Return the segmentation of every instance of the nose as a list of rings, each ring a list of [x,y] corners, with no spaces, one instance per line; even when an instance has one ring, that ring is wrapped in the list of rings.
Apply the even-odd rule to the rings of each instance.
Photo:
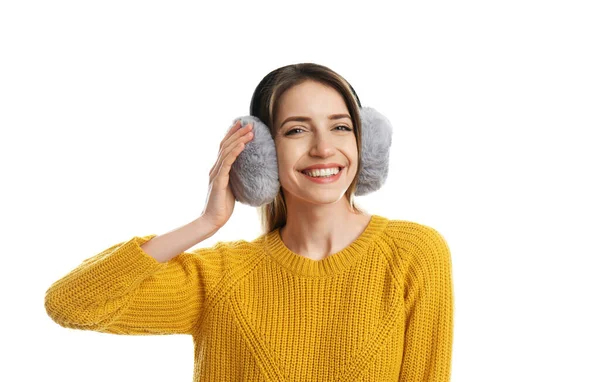
[[[311,156],[326,157],[330,157],[328,156],[334,155],[335,151],[334,146],[330,137],[325,134],[316,133],[314,137],[311,148],[310,153]]]

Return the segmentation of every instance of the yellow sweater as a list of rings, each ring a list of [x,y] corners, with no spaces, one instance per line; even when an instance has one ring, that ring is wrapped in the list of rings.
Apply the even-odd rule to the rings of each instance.
[[[63,327],[126,335],[189,334],[193,336],[195,353],[194,381],[450,381],[453,336],[453,285],[450,251],[444,239],[434,228],[412,222],[373,215],[365,231],[348,247],[317,262],[290,251],[281,240],[280,230],[276,229],[251,241],[217,242],[214,246],[181,253],[167,262],[159,263],[139,246],[157,235],[135,236],[83,261],[79,266],[51,285],[45,294],[45,308],[50,318]]]

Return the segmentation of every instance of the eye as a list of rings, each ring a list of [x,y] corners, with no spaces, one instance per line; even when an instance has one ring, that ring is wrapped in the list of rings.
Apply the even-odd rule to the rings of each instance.
[[[297,130],[302,131],[304,130],[297,128],[293,128],[295,129],[292,129],[285,134],[286,136],[291,135],[295,135],[293,134],[292,133],[292,132]]]
[[[293,128],[295,129],[292,129],[285,134],[285,136],[291,135],[295,135],[294,131],[299,130],[299,131],[303,131],[304,130],[297,128]],[[344,128],[345,131],[352,131],[352,129],[344,125],[339,125],[335,127],[337,128],[335,129],[342,127],[340,128]]]

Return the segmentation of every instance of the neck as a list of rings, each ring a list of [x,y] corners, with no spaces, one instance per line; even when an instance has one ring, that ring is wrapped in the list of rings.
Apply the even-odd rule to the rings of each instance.
[[[286,246],[292,251],[302,256],[315,260],[321,260],[332,254],[344,249],[360,235],[370,220],[370,215],[358,214],[352,211],[346,198],[341,198],[338,202],[324,205],[317,205],[313,208],[307,208],[305,204],[300,208],[295,208],[293,203],[287,205],[287,216],[286,225],[281,228],[281,237]]]

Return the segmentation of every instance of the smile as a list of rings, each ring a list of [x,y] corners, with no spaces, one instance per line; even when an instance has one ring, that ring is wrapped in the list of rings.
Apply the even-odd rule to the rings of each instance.
[[[315,183],[320,184],[326,184],[335,182],[340,178],[344,168],[342,168],[335,174],[326,176],[322,176],[314,177],[304,173],[304,172],[299,171],[302,175],[305,178]]]

